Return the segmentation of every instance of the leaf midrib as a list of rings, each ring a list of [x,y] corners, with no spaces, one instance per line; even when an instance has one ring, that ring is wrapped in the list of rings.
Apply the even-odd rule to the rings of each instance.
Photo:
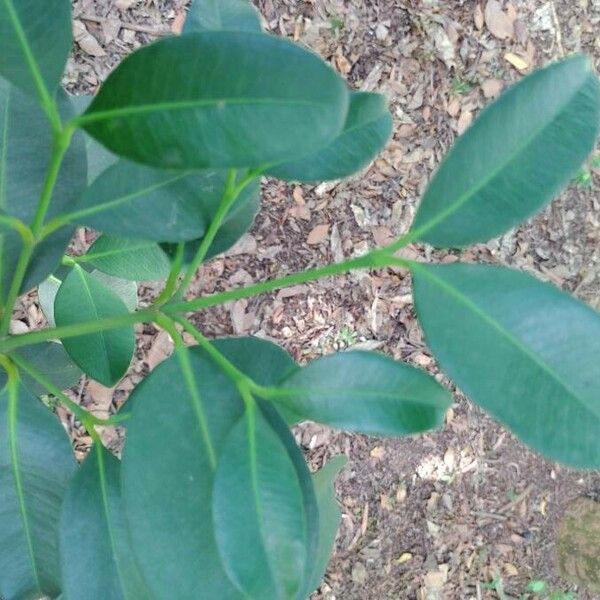
[[[503,325],[488,314],[474,302],[455,288],[426,269],[413,265],[413,269],[430,280],[448,294],[455,298],[459,302],[471,310],[475,315],[479,317],[513,345],[516,349],[528,358],[543,371],[562,388],[570,396],[589,413],[600,419],[600,412],[589,406],[571,389],[569,385],[560,378],[558,374],[554,372],[550,366],[540,359],[512,333],[503,327]]]
[[[11,457],[11,463],[16,493],[26,541],[33,576],[39,593],[43,593],[36,560],[32,535],[29,525],[29,520],[20,470],[19,463],[17,441],[17,419],[18,397],[19,392],[18,383],[9,381],[8,431],[9,444]]]
[[[82,282],[83,288],[89,300],[92,312],[95,317],[95,320],[99,320],[100,316],[96,307],[92,293],[85,275],[83,269],[76,267],[76,270]],[[108,376],[112,381],[112,371],[110,363],[108,351],[105,338],[105,332],[98,332],[98,336],[101,341],[101,344],[104,351],[103,355],[105,359],[104,361]]]
[[[419,227],[409,234],[410,239],[415,241],[421,239],[426,234],[450,217],[476,196],[480,191],[486,187],[508,167],[512,163],[518,161],[519,158],[543,132],[552,126],[557,120],[561,118],[568,107],[580,93],[582,89],[589,83],[589,71],[588,74],[579,87],[568,98],[561,106],[554,116],[541,127],[532,133],[519,147],[516,151],[503,161],[476,185],[476,186],[465,192],[452,204],[433,218]]]
[[[220,107],[224,108],[228,105],[241,106],[260,105],[307,106],[329,106],[330,103],[307,100],[302,100],[275,98],[248,98],[224,97],[220,98],[201,99],[185,101],[163,102],[152,104],[145,104],[112,109],[88,112],[73,119],[72,123],[77,126],[83,126],[87,124],[122,117],[136,116],[142,114],[158,112],[166,112],[207,107]]]
[[[108,534],[113,556],[113,560],[117,573],[119,587],[123,596],[126,600],[129,596],[123,582],[124,578],[119,558],[118,547],[113,529],[113,524],[110,510],[107,487],[106,474],[104,460],[102,453],[104,451],[99,442],[96,442],[97,446],[96,450],[98,459],[97,460],[102,502],[106,521]]]

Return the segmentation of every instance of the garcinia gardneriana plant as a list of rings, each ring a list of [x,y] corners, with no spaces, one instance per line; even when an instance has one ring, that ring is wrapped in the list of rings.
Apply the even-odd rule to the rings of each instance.
[[[413,241],[441,248],[463,247],[499,235],[541,209],[570,179],[594,146],[600,115],[600,86],[587,58],[574,56],[530,75],[502,95],[457,142],[427,188],[410,232],[389,245],[350,260],[211,295],[191,299],[185,295],[199,266],[234,243],[249,228],[259,207],[260,176],[307,182],[339,179],[361,170],[383,148],[393,127],[385,99],[380,94],[352,91],[326,63],[305,48],[262,32],[258,15],[241,0],[199,0],[193,4],[184,32],[136,51],[112,72],[94,99],[68,98],[59,85],[71,44],[70,0],[0,0],[0,595],[7,600],[47,597],[74,600],[241,600],[304,599],[319,585],[330,555],[340,517],[332,483],[344,460],[338,457],[311,475],[288,427],[302,419],[375,435],[412,435],[441,425],[452,396],[427,373],[377,353],[348,351],[300,365],[274,343],[250,337],[209,340],[185,318],[186,313],[353,269],[401,268],[412,272],[416,311],[427,341],[443,370],[470,397],[538,452],[578,468],[600,467],[600,316],[592,308],[523,272],[480,264],[429,264],[403,259],[401,250]],[[109,387],[126,373],[135,352],[135,323],[153,323],[167,331],[176,344],[174,354],[147,376],[116,415],[105,421],[91,415],[62,393],[83,374]],[[36,287],[50,328],[18,335],[9,335],[17,297]],[[58,402],[74,413],[94,441],[89,457],[78,467],[67,435],[47,405]],[[128,429],[122,462],[103,447],[97,429],[118,424]],[[102,233],[84,256],[64,255],[75,229],[83,225]],[[136,308],[136,281],[166,279],[164,289],[147,309]],[[197,342],[192,348],[183,341],[183,331]]]

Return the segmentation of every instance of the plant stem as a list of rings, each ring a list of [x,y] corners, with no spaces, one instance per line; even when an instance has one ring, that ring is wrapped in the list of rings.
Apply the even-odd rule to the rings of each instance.
[[[24,242],[33,242],[34,238],[33,234],[30,228],[23,222],[18,218],[7,215],[0,214],[0,225],[13,230],[16,231]],[[0,230],[1,233],[1,227]]]
[[[35,245],[33,241],[24,242],[17,263],[13,277],[4,306],[5,307],[0,324],[0,337],[8,335],[13,310],[26,274],[29,263],[34,251]]]
[[[281,288],[312,281],[325,277],[344,273],[351,270],[369,268],[378,268],[394,264],[399,260],[385,254],[380,250],[375,250],[363,256],[346,261],[288,275],[274,280],[263,282],[249,286],[185,302],[170,304],[163,307],[163,311],[168,314],[188,312],[198,310],[227,302],[249,297]]]
[[[173,317],[172,320],[177,323],[197,341],[199,345],[228,376],[235,382],[238,387],[244,387],[254,391],[260,390],[262,388],[249,377],[241,371],[219,351],[215,347],[197,328],[183,317]]]
[[[185,293],[189,287],[196,272],[204,260],[224,220],[240,194],[249,183],[259,176],[260,171],[255,170],[250,172],[236,184],[236,171],[232,168],[228,173],[224,193],[217,211],[206,233],[203,238],[199,248],[190,264],[182,281],[174,297],[182,299]]]
[[[54,339],[62,339],[114,329],[137,323],[149,323],[154,322],[157,315],[155,311],[148,309],[116,317],[92,321],[32,332],[20,335],[6,337],[0,340],[0,353],[7,353],[20,347],[43,342]]]
[[[43,228],[45,219],[51,202],[54,189],[60,170],[63,159],[70,145],[71,140],[75,130],[71,127],[67,127],[55,136],[53,151],[51,161],[34,218],[31,228],[35,237],[38,238]]]
[[[12,313],[16,301],[26,276],[28,266],[34,252],[36,243],[43,227],[44,221],[51,202],[54,189],[64,156],[69,146],[74,130],[69,127],[55,134],[52,156],[31,228],[31,238],[27,233],[23,241],[23,246],[17,264],[5,304],[5,308],[0,325],[0,337],[6,336],[9,330]]]
[[[67,396],[43,374],[31,364],[16,353],[10,355],[13,362],[31,377],[39,383],[53,396],[79,419],[89,433],[91,434],[94,426],[104,426],[115,425],[124,421],[130,416],[128,415],[117,415],[107,419],[101,419],[97,417],[81,407]]]
[[[171,299],[177,288],[177,282],[181,272],[185,249],[185,242],[180,242],[177,246],[175,257],[174,257],[170,272],[164,288],[157,298],[153,301],[152,305],[156,307],[160,307],[170,299]]]

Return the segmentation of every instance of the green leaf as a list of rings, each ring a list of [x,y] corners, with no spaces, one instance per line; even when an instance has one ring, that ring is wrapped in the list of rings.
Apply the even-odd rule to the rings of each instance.
[[[303,578],[303,584],[297,595],[297,600],[303,600],[308,597],[313,590],[311,579],[314,572],[317,568],[318,557],[320,520],[319,513],[313,480],[303,455],[298,446],[288,426],[272,403],[262,400],[258,403],[263,416],[273,430],[278,436],[286,449],[295,469],[302,493],[304,510],[306,517],[306,558]],[[275,377],[269,381],[265,381],[262,385],[272,385],[275,381]],[[257,356],[257,362],[263,362],[265,356]]]
[[[0,529],[2,536],[0,547],[0,595],[8,600],[59,594],[60,588],[58,545],[58,525],[61,502],[69,480],[76,467],[68,437],[56,418],[33,396],[20,385],[11,383],[0,395]]]
[[[79,380],[82,374],[81,370],[75,365],[61,344],[54,342],[45,342],[31,346],[27,346],[16,351],[18,355],[31,364],[52,383],[61,390],[65,390],[75,385]],[[35,380],[25,373],[22,373],[22,383],[31,392],[37,396],[45,395],[49,392]]]
[[[245,0],[194,0],[190,6],[183,30],[184,34],[196,32],[224,30],[231,31],[255,31],[259,33],[262,29],[259,14],[251,4]]]
[[[304,182],[314,182],[340,179],[349,176],[367,166],[384,147],[392,132],[392,120],[385,97],[379,94],[363,92],[353,92],[350,97],[350,107],[343,131],[325,147],[301,159],[268,168],[268,174],[283,179]]]
[[[48,322],[49,327],[55,327],[56,325],[54,315],[54,304],[56,296],[61,285],[62,281],[53,275],[51,275],[39,285],[37,290],[39,303],[41,309]]]
[[[109,275],[97,270],[93,270],[89,274],[117,295],[123,301],[129,312],[135,311],[138,305],[137,285],[134,281],[130,281]],[[53,275],[38,285],[38,296],[40,307],[46,318],[50,327],[55,327],[54,308],[56,296],[62,283],[60,279]]]
[[[133,392],[127,404],[133,404],[132,413],[127,422],[128,432],[123,458],[122,487],[128,525],[137,562],[154,598],[169,598],[173,596],[175,584],[177,598],[218,598],[222,600],[242,600],[242,596],[230,582],[224,570],[216,547],[211,512],[212,490],[216,462],[228,433],[243,414],[243,405],[235,384],[198,348],[188,350],[189,369],[182,368],[183,360],[176,355],[162,362]]]
[[[451,398],[447,391],[425,372],[380,354],[360,351],[352,351],[331,355],[318,359],[299,369],[281,382],[280,388],[272,400],[282,405],[299,420],[313,420],[333,427],[377,435],[401,435],[417,433],[440,426],[443,422],[445,411],[451,403]]]
[[[97,239],[84,256],[78,257],[77,262],[90,263],[99,270],[111,276],[134,281],[152,281],[165,279],[169,275],[170,265],[169,259],[156,243],[146,241],[103,235]]]
[[[110,387],[116,384],[125,373],[131,361],[135,347],[133,326],[67,338],[62,343],[75,363],[88,375],[102,384]],[[76,266],[65,279],[57,294],[54,307],[56,324],[60,327],[128,314],[128,309],[120,298],[97,279]]]
[[[120,462],[102,447],[95,444],[82,466],[71,482],[63,503],[60,525],[60,550],[63,591],[68,597],[83,600],[96,600],[103,598],[130,600],[146,600],[149,595],[134,559],[134,555],[126,526],[120,479]]]
[[[348,93],[342,79],[316,55],[288,41],[257,33],[220,31],[197,33],[162,40],[131,55],[110,75],[79,123],[91,135],[115,153],[135,161],[157,167],[181,169],[199,168],[260,167],[268,163],[300,157],[321,147],[337,136],[343,127],[348,106]]]
[[[112,276],[97,270],[93,270],[90,274],[118,297],[119,297],[126,307],[129,313],[136,310],[138,306],[138,291],[136,282]]]
[[[0,183],[0,209],[30,225],[33,221],[48,169],[53,142],[53,135],[46,117],[35,102],[0,77]],[[47,217],[52,218],[72,207],[79,198],[86,184],[86,158],[82,136],[78,133],[73,139],[72,145],[66,155],[59,174]],[[64,227],[42,242],[37,249],[21,291],[26,291],[44,279],[56,269],[73,232],[73,227]],[[11,282],[22,245],[17,233],[1,230],[0,238],[0,297],[5,297]],[[58,104],[64,118],[69,118],[72,110],[67,98],[63,93],[58,92]]]
[[[59,85],[72,43],[71,4],[69,0],[7,0],[0,0],[0,74],[30,95],[39,96],[41,89],[45,89],[47,95],[52,96],[54,91]]]
[[[472,127],[458,140],[429,185],[416,215],[411,238],[439,247],[455,247],[485,241],[502,233],[532,215],[548,202],[570,180],[593,147],[600,121],[600,85],[588,58],[575,56],[532,74],[514,86],[483,112]]]
[[[159,170],[141,166],[122,160],[101,174],[87,190],[72,214],[66,216],[71,222],[85,225],[110,234],[163,242],[176,242],[196,239],[204,234],[220,203],[225,189],[226,173],[221,171],[189,172]],[[232,215],[260,192],[257,179],[241,193],[232,210]]]
[[[335,480],[341,470],[347,464],[347,457],[343,455],[333,456],[319,471],[313,475],[314,484],[319,511],[319,519],[320,529],[316,565],[311,578],[309,590],[314,591],[319,587],[331,558],[338,530],[341,522],[342,514],[335,493]]]
[[[245,417],[238,422],[226,439],[215,478],[212,509],[214,517],[216,539],[224,565],[230,578],[248,598],[259,600],[266,598],[283,600],[296,597],[302,583],[306,557],[307,526],[301,488],[296,471],[284,445],[255,406],[247,410]]]
[[[236,243],[251,227],[260,208],[260,199],[258,195],[254,195],[232,212],[218,231],[205,257],[205,262],[233,247]],[[184,254],[184,262],[189,263],[194,259],[203,238],[186,243]],[[172,257],[176,250],[176,246],[170,244],[166,244],[161,247]]]
[[[538,281],[525,273],[492,266],[454,264],[449,265],[414,265],[414,289],[417,312],[428,342],[443,369],[470,398],[500,420],[529,446],[552,458],[577,467],[600,467],[600,314],[550,285]]]

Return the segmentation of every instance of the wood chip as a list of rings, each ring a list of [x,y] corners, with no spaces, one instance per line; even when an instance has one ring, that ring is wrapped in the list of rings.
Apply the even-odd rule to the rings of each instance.
[[[496,98],[501,93],[504,86],[503,81],[496,79],[492,78],[484,81],[481,85],[482,91],[485,98],[490,99]]]
[[[486,26],[493,36],[499,39],[511,39],[514,35],[514,24],[507,13],[503,11],[501,3],[497,0],[488,0],[486,5],[484,17]]]
[[[475,26],[478,30],[482,30],[482,29],[484,25],[484,13],[482,8],[480,4],[477,4],[474,10],[474,20]]]
[[[89,32],[83,23],[78,20],[73,20],[73,35],[76,42],[85,53],[91,56],[100,57],[106,56],[106,53],[97,40]]]
[[[324,241],[327,237],[329,230],[329,224],[321,224],[314,227],[309,234],[306,241],[310,245],[315,245],[319,244]]]

